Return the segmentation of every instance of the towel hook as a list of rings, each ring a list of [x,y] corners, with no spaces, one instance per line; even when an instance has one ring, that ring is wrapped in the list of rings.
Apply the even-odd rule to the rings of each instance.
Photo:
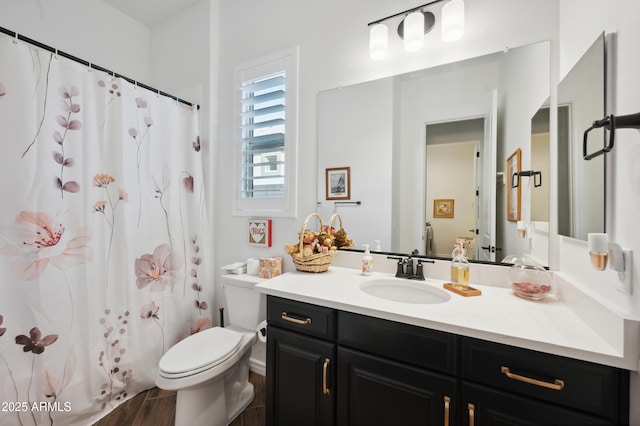
[[[640,129],[640,113],[619,116],[609,115],[600,120],[594,121],[591,127],[585,130],[583,138],[583,154],[584,160],[590,160],[596,157],[611,151],[614,147],[615,135],[615,129],[627,128]],[[587,149],[588,133],[594,129],[603,127],[610,131],[609,138],[609,142],[602,149],[587,155]]]

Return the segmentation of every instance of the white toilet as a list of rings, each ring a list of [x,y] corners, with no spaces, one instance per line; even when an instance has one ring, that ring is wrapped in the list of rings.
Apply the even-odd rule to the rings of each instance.
[[[252,288],[263,279],[247,275],[226,275],[221,278],[226,295],[230,325],[224,328],[215,327],[201,331],[184,339],[168,350],[160,360],[155,384],[161,389],[177,391],[175,426],[226,425],[232,422],[253,399],[254,394],[253,385],[248,382],[249,362],[253,346],[257,340],[256,328],[266,317],[266,308],[265,297]]]

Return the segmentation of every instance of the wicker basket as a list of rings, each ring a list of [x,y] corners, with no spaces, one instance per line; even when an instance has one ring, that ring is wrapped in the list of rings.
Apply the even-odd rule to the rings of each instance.
[[[308,256],[303,256],[303,234],[311,217],[316,217],[320,224],[320,229],[323,230],[323,225],[321,217],[316,213],[312,213],[308,215],[303,224],[300,232],[299,245],[299,252],[291,255],[295,267],[298,271],[319,273],[327,271],[330,265],[332,258],[332,254],[329,252],[316,253]]]
[[[348,240],[342,243],[338,243],[335,237],[339,231],[346,235],[346,231],[343,227],[342,219],[339,213],[335,213],[329,218],[328,228],[331,229],[334,221],[337,216],[339,223],[339,228],[333,228],[335,231],[331,233],[334,240],[334,244],[339,248],[353,248],[354,244],[352,240],[348,239]]]

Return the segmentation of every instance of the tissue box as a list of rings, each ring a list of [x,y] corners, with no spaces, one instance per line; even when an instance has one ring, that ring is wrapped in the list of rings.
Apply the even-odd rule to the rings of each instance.
[[[264,278],[272,278],[280,275],[282,271],[282,259],[279,257],[271,257],[267,258],[259,258],[259,271],[258,276]]]

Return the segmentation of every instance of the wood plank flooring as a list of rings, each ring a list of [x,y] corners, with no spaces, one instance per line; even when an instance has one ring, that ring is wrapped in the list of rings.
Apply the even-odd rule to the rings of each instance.
[[[174,426],[176,393],[172,391],[166,391],[157,388],[153,388],[139,394],[116,408],[113,412],[94,424],[94,426]],[[249,380],[254,386],[255,395],[253,400],[247,408],[232,422],[230,426],[265,426],[265,393],[266,381],[264,376],[250,372]]]

